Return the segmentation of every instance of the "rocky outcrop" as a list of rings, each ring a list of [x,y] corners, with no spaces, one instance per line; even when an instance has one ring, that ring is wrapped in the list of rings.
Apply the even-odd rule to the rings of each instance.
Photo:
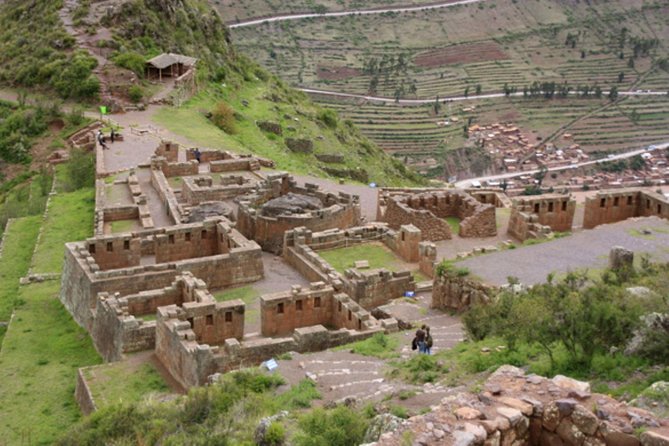
[[[286,138],[285,141],[286,145],[292,152],[303,153],[313,153],[313,142],[308,139],[302,139]]]
[[[669,418],[669,382],[665,381],[656,382],[639,394],[640,395],[629,403],[633,406],[648,410],[657,416],[663,418]]]
[[[263,215],[268,216],[276,216],[286,214],[299,214],[320,209],[324,206],[319,199],[315,197],[299,194],[289,193],[285,195],[269,201],[263,205],[262,210]]]
[[[268,121],[258,121],[257,124],[258,128],[266,132],[271,133],[278,135],[282,135],[283,131],[281,126],[280,124]]]
[[[604,395],[590,393],[589,385],[566,377],[549,379],[534,375],[528,375],[521,369],[510,366],[502,366],[486,381],[480,394],[462,393],[444,398],[441,403],[429,413],[411,418],[393,432],[382,434],[376,444],[397,446],[404,445],[409,437],[412,444],[424,445],[493,446],[505,445],[576,446],[669,446],[669,419],[659,419],[646,410],[629,406]]]
[[[464,311],[476,304],[489,302],[496,292],[496,288],[481,283],[467,276],[459,276],[456,271],[446,271],[441,275],[437,275],[434,280],[433,285],[431,308],[459,311]]]

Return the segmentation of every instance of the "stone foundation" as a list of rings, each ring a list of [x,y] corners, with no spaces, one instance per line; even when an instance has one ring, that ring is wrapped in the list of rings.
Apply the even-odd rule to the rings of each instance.
[[[497,291],[496,288],[483,284],[466,276],[459,276],[456,272],[446,271],[441,275],[435,275],[433,284],[431,308],[460,312],[469,309],[472,305],[489,302],[494,296]]]
[[[551,194],[531,197],[515,198],[513,202],[508,229],[508,234],[521,241],[531,238],[547,238],[553,231],[560,232],[571,232],[576,205],[575,200],[569,196]]]

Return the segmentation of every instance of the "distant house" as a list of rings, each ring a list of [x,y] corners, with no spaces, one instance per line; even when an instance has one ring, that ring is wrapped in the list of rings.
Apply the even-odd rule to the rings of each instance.
[[[147,78],[159,79],[161,82],[164,77],[176,78],[181,76],[186,73],[195,66],[197,59],[192,57],[171,53],[163,53],[153,58],[146,62],[146,70]]]

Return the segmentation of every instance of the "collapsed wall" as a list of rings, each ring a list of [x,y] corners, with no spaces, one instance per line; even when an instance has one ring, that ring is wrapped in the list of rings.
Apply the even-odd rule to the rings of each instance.
[[[568,195],[548,194],[538,196],[517,198],[513,200],[507,233],[521,241],[531,238],[545,238],[553,232],[566,232],[571,231],[576,207],[576,201]]]
[[[346,228],[360,224],[360,210],[359,197],[340,192],[336,194],[325,192],[319,186],[307,183],[299,187],[293,178],[285,174],[267,176],[267,181],[255,196],[239,203],[237,219],[237,227],[247,238],[255,240],[263,250],[278,254],[282,252],[284,232],[299,227],[305,227],[315,232],[333,228]],[[310,206],[291,206],[290,200],[300,199],[304,202],[318,201],[317,210]],[[273,201],[284,197],[285,202]]]
[[[391,228],[396,229],[403,225],[412,224],[421,230],[424,240],[437,241],[452,238],[451,228],[445,219],[449,217],[456,217],[460,219],[459,237],[491,237],[497,235],[495,204],[481,202],[464,191],[441,189],[388,189],[380,189],[377,208],[377,220],[388,223]]]
[[[126,296],[144,291],[169,286],[178,274],[188,271],[205,282],[211,289],[224,288],[259,280],[263,277],[262,252],[255,242],[247,240],[224,219],[214,218],[198,223],[118,235],[92,238],[85,241],[66,244],[60,299],[77,323],[90,330],[96,313],[97,295],[104,292]]]
[[[459,312],[468,310],[473,305],[484,303],[488,303],[494,296],[497,290],[496,288],[482,283],[468,276],[468,274],[462,274],[457,270],[449,270],[443,269],[440,273],[435,275],[433,282],[431,308]]]
[[[501,367],[487,379],[479,393],[461,392],[444,398],[441,403],[426,414],[412,417],[393,431],[382,435],[375,444],[379,446],[398,446],[406,444],[406,437],[413,438],[414,444],[429,445],[515,445],[540,446],[548,445],[565,446],[589,445],[626,446],[664,446],[669,444],[669,420],[658,419],[650,412],[633,407],[602,394],[592,394],[588,383],[578,381],[559,375],[551,379],[525,373],[522,369],[506,365]]]
[[[583,228],[590,229],[602,224],[614,223],[630,218],[655,216],[669,220],[669,200],[661,194],[640,189],[631,188],[629,189],[621,189],[600,191],[593,197],[586,198]]]

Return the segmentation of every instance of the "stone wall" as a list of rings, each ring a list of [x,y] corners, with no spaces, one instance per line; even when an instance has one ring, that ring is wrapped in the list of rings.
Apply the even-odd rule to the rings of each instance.
[[[224,234],[224,239],[218,246],[228,246],[227,252],[208,256],[169,261],[165,263],[158,263],[126,267],[110,270],[102,270],[89,251],[89,245],[98,243],[97,239],[66,244],[60,300],[79,324],[90,329],[98,294],[104,292],[121,296],[136,294],[141,291],[161,288],[170,285],[178,274],[188,271],[205,282],[209,288],[215,289],[229,287],[259,280],[263,277],[262,254],[260,248],[255,242],[247,240],[235,230],[228,227],[225,231],[216,232],[218,239]],[[157,229],[134,234],[141,247],[140,255],[147,256],[156,255],[154,238],[166,234],[167,229]],[[189,225],[193,232],[207,230],[212,219],[202,223]],[[118,236],[111,240],[116,243],[122,243],[124,236]],[[161,256],[169,259],[173,254],[166,250]],[[175,231],[183,231],[183,229],[169,229]]]
[[[161,141],[161,142],[155,151],[155,155],[163,158],[170,163],[174,163],[178,161],[179,148],[179,144],[169,141]]]
[[[185,302],[212,303],[216,301],[208,291],[203,281],[187,272],[176,277],[174,281],[170,286],[153,290],[142,291],[136,294],[120,297],[111,295],[105,292],[98,295],[95,311],[95,315],[90,333],[96,348],[105,361],[114,361],[122,359],[122,355],[126,353],[153,349],[155,345],[155,321],[145,321],[140,317],[148,315],[155,315],[158,308],[164,306],[173,305],[182,306]]]
[[[307,290],[295,285],[290,291],[261,296],[261,331],[263,336],[283,336],[291,333],[298,328],[320,325],[336,330],[343,328],[362,331],[373,328],[378,325],[377,321],[365,310],[352,301],[344,294],[337,294],[332,286],[327,286],[322,282],[315,282]]]
[[[480,202],[486,204],[491,204],[498,208],[510,208],[512,204],[508,196],[500,189],[466,189],[467,193]]]
[[[576,207],[576,203],[574,199],[567,195],[550,194],[531,197],[515,198],[513,202],[508,229],[510,235],[522,241],[531,238],[541,238],[549,235],[552,231],[563,232],[571,231]]]
[[[247,238],[255,240],[266,252],[281,253],[283,246],[283,238],[286,231],[299,227],[305,227],[315,231],[322,231],[333,228],[346,228],[358,225],[360,221],[360,206],[358,197],[343,193],[336,194],[324,192],[317,186],[308,183],[299,187],[291,177],[284,176],[274,179],[269,179],[261,189],[259,199],[240,202],[237,217],[237,227]],[[323,204],[323,209],[297,214],[284,214],[274,217],[265,215],[256,207],[269,200],[285,195],[289,192],[318,198]]]
[[[465,392],[455,393],[445,398],[428,413],[410,418],[397,429],[381,435],[376,445],[391,446],[405,445],[407,436],[413,440],[413,444],[427,445],[460,445],[597,446],[669,446],[669,420],[658,419],[648,411],[629,406],[605,395],[591,393],[589,384],[558,375],[552,379],[527,374],[521,369],[507,365],[501,367],[489,377],[478,394]]]
[[[214,201],[223,201],[232,199],[239,196],[251,193],[256,189],[257,183],[246,177],[229,175],[220,177],[220,184],[214,184],[213,179],[209,176],[190,177],[183,178],[182,196],[185,201],[192,206],[205,202]]]
[[[253,171],[260,170],[261,166],[257,159],[253,157],[241,157],[239,158],[226,160],[214,161],[210,162],[210,172],[214,173],[219,172],[248,171]]]
[[[83,375],[83,370],[79,369],[77,372],[77,376],[75,388],[75,398],[84,416],[86,416],[97,410],[96,405],[89,387]]]
[[[405,271],[393,272],[382,268],[369,270],[359,270],[354,268],[346,270],[343,285],[344,292],[350,296],[356,302],[364,308],[370,310],[379,306],[384,305],[397,298],[404,296],[407,291],[415,291],[415,281],[410,271]]]
[[[419,245],[419,270],[429,278],[433,279],[435,274],[435,266],[437,258],[437,251],[435,243],[425,242],[421,242]]]
[[[187,223],[189,221],[190,217],[189,213],[181,206],[168,182],[166,177],[161,169],[152,167],[151,170],[151,184],[156,189],[169,217],[172,219],[175,224]]]
[[[602,224],[613,223],[635,217],[657,216],[662,218],[669,219],[669,200],[664,196],[660,194],[641,189],[619,189],[617,190],[599,191],[595,197],[586,198],[583,228],[590,229]]]
[[[496,292],[496,288],[481,283],[467,276],[460,276],[454,271],[444,271],[442,275],[435,274],[432,292],[431,308],[453,311],[465,311],[475,304],[489,302]]]
[[[199,165],[196,160],[192,160],[185,162],[169,162],[166,158],[159,156],[153,156],[151,159],[151,168],[160,170],[167,178],[179,176],[184,176],[197,175],[199,172]]]
[[[464,237],[491,237],[497,234],[495,210],[495,205],[482,203],[463,191],[440,189],[380,189],[377,213],[377,221],[387,222],[391,228],[398,228],[402,225],[412,224],[422,231],[424,240],[438,241],[452,238],[451,230],[444,218],[451,217],[457,217],[461,220],[459,236]]]

